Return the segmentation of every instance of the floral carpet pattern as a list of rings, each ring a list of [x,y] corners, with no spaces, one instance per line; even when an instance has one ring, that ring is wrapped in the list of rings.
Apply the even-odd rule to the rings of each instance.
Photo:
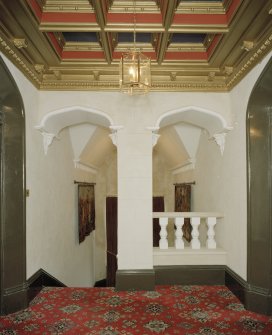
[[[117,292],[112,288],[44,288],[34,299],[29,308],[16,313],[0,317],[0,334],[5,335],[30,334],[34,335],[61,334],[77,335],[81,334],[98,335],[129,335],[136,334],[140,335],[159,334],[170,335],[174,334],[183,335],[241,335],[245,334],[272,335],[272,318],[247,311],[235,296],[224,286],[157,286],[155,291]]]

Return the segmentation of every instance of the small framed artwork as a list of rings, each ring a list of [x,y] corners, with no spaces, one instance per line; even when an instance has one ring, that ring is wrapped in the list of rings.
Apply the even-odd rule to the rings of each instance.
[[[90,234],[95,228],[95,199],[94,184],[89,184],[85,183],[83,184],[78,184],[78,219],[79,239],[79,243],[83,242],[86,236],[90,235]]]

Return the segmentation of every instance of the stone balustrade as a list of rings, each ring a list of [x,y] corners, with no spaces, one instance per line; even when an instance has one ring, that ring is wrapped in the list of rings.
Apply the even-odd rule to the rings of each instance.
[[[158,218],[161,229],[160,234],[159,249],[168,249],[169,244],[168,239],[167,227],[170,219],[174,219],[175,228],[175,249],[184,249],[185,245],[184,244],[183,233],[182,229],[184,222],[184,218],[189,218],[192,226],[192,233],[191,231],[192,239],[190,245],[190,249],[200,249],[201,245],[199,237],[199,227],[201,223],[205,220],[207,227],[207,236],[205,237],[207,249],[216,249],[217,245],[215,237],[215,226],[217,223],[217,219],[223,217],[223,213],[213,212],[153,212],[153,218]]]

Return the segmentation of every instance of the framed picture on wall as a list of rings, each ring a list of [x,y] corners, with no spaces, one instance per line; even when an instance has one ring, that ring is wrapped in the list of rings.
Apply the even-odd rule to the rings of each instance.
[[[86,236],[90,235],[90,234],[95,228],[95,199],[94,184],[79,184],[78,187],[78,223],[79,239],[79,243],[83,242]]]

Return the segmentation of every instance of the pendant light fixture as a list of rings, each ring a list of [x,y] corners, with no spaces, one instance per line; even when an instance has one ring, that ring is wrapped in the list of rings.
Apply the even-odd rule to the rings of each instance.
[[[151,85],[151,80],[150,59],[139,51],[136,50],[136,11],[135,0],[133,0],[133,16],[134,20],[133,37],[133,50],[127,52],[122,55],[120,63],[120,88],[121,92],[131,95],[145,94],[149,92]]]

